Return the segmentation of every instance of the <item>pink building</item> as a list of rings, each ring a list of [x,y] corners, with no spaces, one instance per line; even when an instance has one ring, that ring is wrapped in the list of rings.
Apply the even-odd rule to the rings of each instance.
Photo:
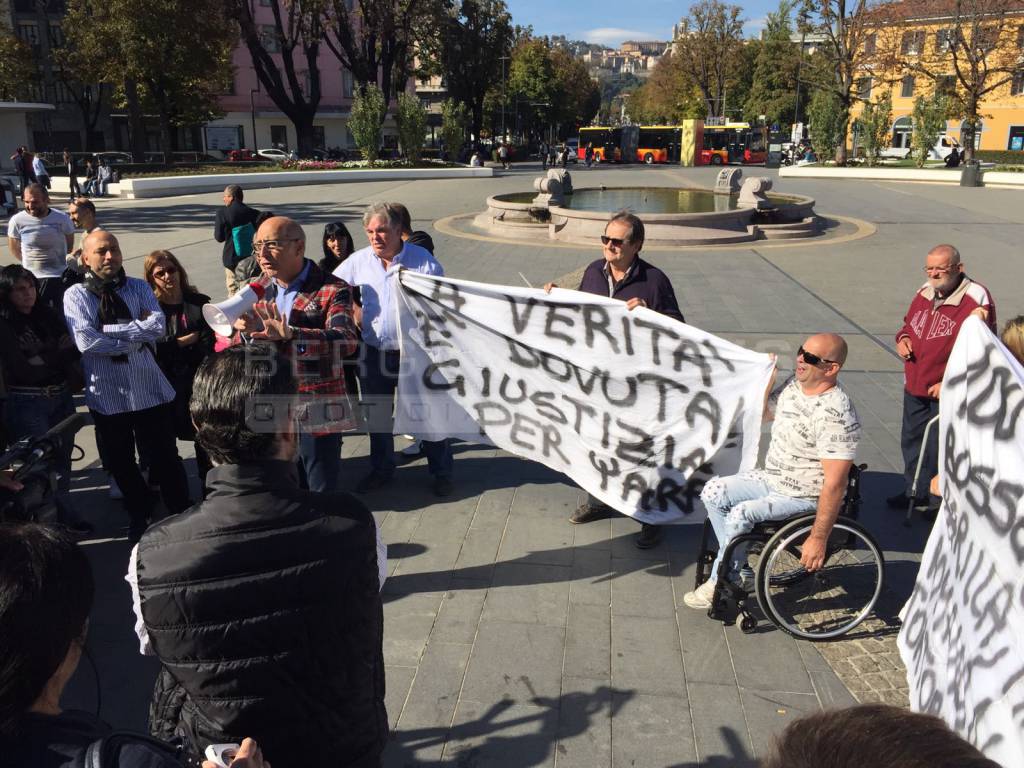
[[[239,148],[269,148],[277,145],[292,149],[297,145],[294,125],[262,89],[247,48],[241,40],[233,53],[235,73],[232,91],[221,98],[221,107],[226,114],[223,118],[210,122],[205,127],[207,150],[225,150]],[[347,149],[354,146],[347,124],[352,101],[353,82],[350,71],[344,70],[338,60],[326,45],[321,45],[318,62],[321,81],[321,98],[314,124],[315,146],[322,149],[335,146]],[[275,29],[271,4],[276,0],[254,0],[253,7],[256,22],[263,25],[267,41],[273,41]],[[302,83],[308,88],[308,72],[299,71]],[[304,65],[304,57],[295,56],[296,66]]]

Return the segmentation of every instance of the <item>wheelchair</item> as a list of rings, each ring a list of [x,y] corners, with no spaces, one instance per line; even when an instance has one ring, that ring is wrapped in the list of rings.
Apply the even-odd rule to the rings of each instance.
[[[758,621],[750,610],[751,594],[728,577],[735,547],[748,544],[748,564],[756,558],[753,595],[765,617],[780,629],[797,638],[813,640],[827,640],[848,633],[865,619],[875,606],[884,583],[884,557],[873,537],[857,522],[861,497],[861,476],[867,465],[852,465],[840,514],[828,539],[824,567],[813,573],[806,571],[800,563],[801,545],[811,531],[815,517],[814,513],[802,514],[786,519],[759,523],[749,532],[736,537],[727,546],[720,566],[708,616],[725,624],[735,623],[743,633],[754,633]],[[708,580],[717,551],[708,546],[716,540],[710,521],[705,520],[697,566],[696,588]]]

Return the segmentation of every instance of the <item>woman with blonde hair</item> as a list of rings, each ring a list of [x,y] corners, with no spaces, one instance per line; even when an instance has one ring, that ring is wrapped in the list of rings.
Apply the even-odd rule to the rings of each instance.
[[[195,439],[195,429],[188,412],[194,376],[203,360],[213,352],[214,333],[202,316],[202,306],[210,302],[210,298],[196,290],[189,280],[185,269],[171,251],[157,250],[147,255],[144,265],[144,275],[165,314],[166,322],[166,336],[156,344],[156,361],[175,391],[174,420],[177,439],[193,441],[199,475],[205,492],[205,477],[212,465],[206,453]],[[160,468],[151,467],[151,472]]]
[[[1020,315],[1006,322],[1001,334],[1001,340],[1018,361],[1024,364],[1024,315]]]

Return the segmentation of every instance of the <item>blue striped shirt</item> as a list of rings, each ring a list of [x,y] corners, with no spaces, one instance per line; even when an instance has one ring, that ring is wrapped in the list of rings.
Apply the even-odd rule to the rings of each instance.
[[[86,382],[86,405],[104,416],[143,410],[173,401],[176,393],[157,365],[153,353],[143,345],[162,339],[165,333],[165,316],[148,284],[140,279],[128,277],[125,285],[118,289],[118,294],[129,308],[133,317],[138,318],[145,311],[149,313],[146,319],[100,326],[98,318],[100,299],[81,285],[74,285],[64,294],[64,312],[69,329],[82,356]]]

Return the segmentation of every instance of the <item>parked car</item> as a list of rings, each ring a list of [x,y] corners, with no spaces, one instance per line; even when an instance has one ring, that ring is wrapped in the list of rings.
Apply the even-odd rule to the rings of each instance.
[[[954,147],[961,153],[962,149],[957,139],[946,135],[942,135],[937,138],[933,147],[929,150],[928,159],[935,160],[945,160],[947,156],[951,153]],[[911,147],[888,147],[880,151],[880,157],[885,158],[905,159],[909,157],[911,153]]]
[[[266,148],[262,149],[258,149],[256,153],[259,157],[277,162],[282,162],[290,159],[290,154],[283,150],[275,148]]]
[[[92,157],[97,164],[101,159],[106,161],[108,165],[115,165],[132,163],[132,156],[129,152],[115,151],[96,152]]]
[[[248,161],[252,161],[261,159],[251,150],[247,149],[231,149],[226,154],[226,158],[229,162]]]

